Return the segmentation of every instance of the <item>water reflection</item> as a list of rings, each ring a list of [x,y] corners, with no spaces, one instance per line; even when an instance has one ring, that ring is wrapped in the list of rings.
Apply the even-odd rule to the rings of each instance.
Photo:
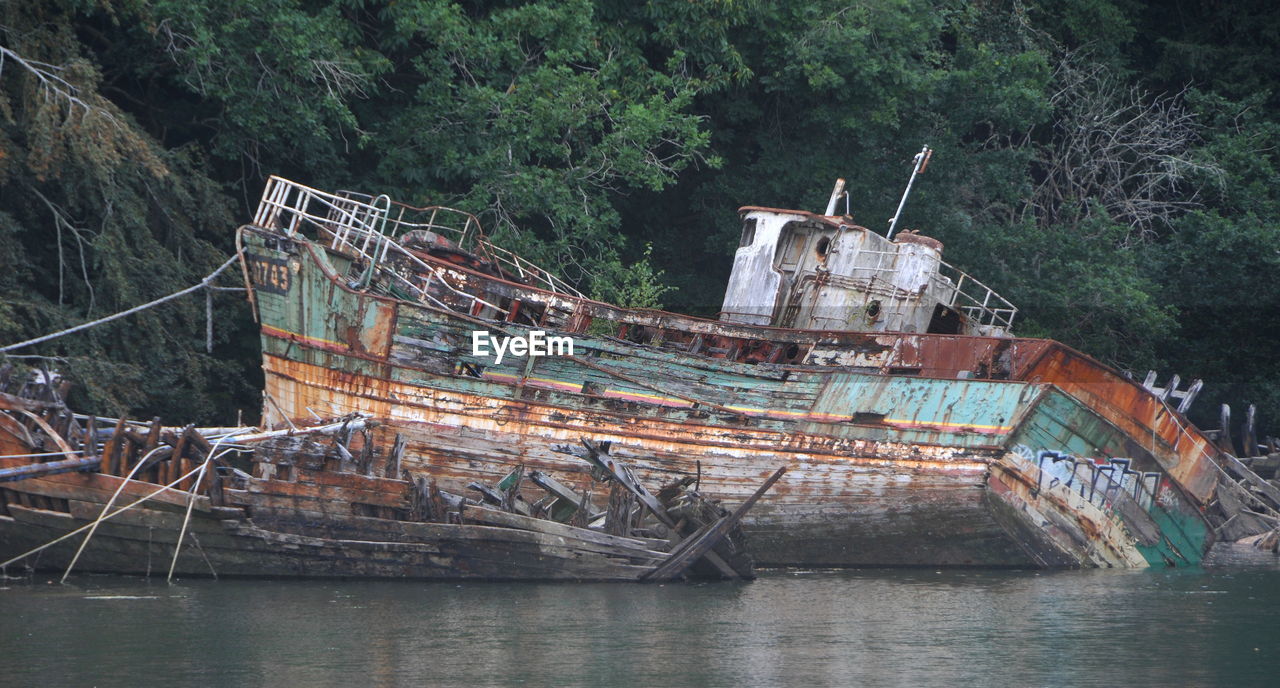
[[[172,587],[139,579],[80,576],[72,587],[10,581],[0,588],[0,647],[6,660],[0,685],[179,683],[254,685],[709,685],[1150,685],[1265,684],[1272,678],[1280,631],[1272,620],[1280,605],[1280,571],[979,572],[914,570],[861,572],[771,572],[755,583],[659,586],[462,584],[265,581],[186,581]]]

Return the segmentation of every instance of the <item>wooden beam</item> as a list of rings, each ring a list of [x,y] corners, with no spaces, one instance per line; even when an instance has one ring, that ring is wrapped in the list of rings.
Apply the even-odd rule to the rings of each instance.
[[[165,485],[184,475],[187,462],[185,455],[190,440],[189,436],[194,429],[194,424],[189,424],[180,433],[165,439],[172,442],[173,450],[169,464],[169,471],[162,481]]]
[[[1270,502],[1269,507],[1280,512],[1280,488],[1262,478],[1232,455],[1225,453],[1221,455],[1223,463],[1229,471],[1240,477],[1245,482],[1247,487],[1252,488],[1266,497]]]
[[[667,512],[665,508],[635,477],[628,466],[608,455],[608,444],[598,445],[585,438],[581,439],[584,450],[573,447],[556,447],[555,450],[582,458],[612,477],[625,487],[669,529],[674,544],[678,544],[683,540],[676,522]],[[741,578],[738,572],[713,551],[708,551],[705,556],[726,578],[733,579]]]
[[[64,438],[55,431],[44,418],[37,414],[25,409],[16,409],[22,414],[32,419],[45,433],[54,444],[69,458],[79,458]]]
[[[121,443],[123,439],[123,433],[125,425],[125,420],[123,417],[118,420],[111,436],[104,447],[103,454],[103,461],[100,471],[105,474],[116,475],[119,470],[119,459],[121,452]]]
[[[76,471],[85,471],[97,468],[101,462],[101,458],[80,458],[78,459],[67,459],[42,463],[35,463],[0,469],[0,482],[13,482],[43,476]]]
[[[766,482],[730,515],[722,518],[713,525],[707,526],[681,544],[677,551],[673,550],[669,559],[652,571],[641,577],[641,581],[656,581],[671,580],[681,575],[693,564],[712,550],[745,515],[750,509],[788,470],[785,465],[775,471]]]

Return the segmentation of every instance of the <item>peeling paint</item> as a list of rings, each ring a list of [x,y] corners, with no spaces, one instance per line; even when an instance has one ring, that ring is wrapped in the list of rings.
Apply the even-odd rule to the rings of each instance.
[[[246,227],[245,244],[263,259],[301,263],[285,294],[258,289],[270,423],[296,418],[361,411],[388,421],[381,432],[403,432],[410,442],[405,460],[444,471],[445,483],[504,474],[518,464],[566,474],[581,470],[550,448],[585,436],[613,443],[646,481],[699,473],[712,491],[740,501],[784,458],[792,470],[744,524],[760,536],[759,562],[797,565],[958,564],[1018,566],[1136,566],[1197,561],[1211,539],[1202,515],[1218,479],[1207,439],[1141,386],[1058,342],[1008,337],[776,328],[746,319],[715,321],[656,311],[628,310],[522,283],[509,274],[487,274],[482,263],[446,261],[423,252],[429,276],[391,260],[366,291],[353,290],[339,275],[362,271],[358,257],[271,230]],[[1041,450],[1072,456],[1072,471],[1127,460],[1156,486],[1152,498],[1094,500],[1077,487],[1033,461]],[[575,356],[476,358],[465,344],[476,327],[515,336],[537,329],[575,338]],[[413,278],[425,284],[427,302],[399,298],[394,285]],[[1148,520],[1161,533],[1158,544],[1144,534]],[[836,242],[825,262],[838,261],[845,244]]]

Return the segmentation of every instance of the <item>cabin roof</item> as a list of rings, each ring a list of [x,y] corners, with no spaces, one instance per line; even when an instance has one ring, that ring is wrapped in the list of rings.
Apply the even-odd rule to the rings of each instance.
[[[764,212],[768,213],[797,215],[813,221],[829,225],[833,227],[871,231],[864,227],[856,224],[850,216],[829,216],[808,211],[758,206],[742,206],[738,211],[741,216],[754,212]]]

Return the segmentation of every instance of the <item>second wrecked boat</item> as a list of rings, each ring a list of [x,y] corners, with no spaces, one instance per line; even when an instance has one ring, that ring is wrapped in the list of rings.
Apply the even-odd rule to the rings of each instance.
[[[381,447],[372,441],[372,424],[356,414],[329,424],[283,430],[174,428],[73,415],[54,393],[37,398],[5,394],[8,370],[0,378],[0,561],[12,570],[24,568],[167,575],[603,581],[663,581],[686,577],[748,579],[754,576],[737,525],[752,501],[730,514],[706,498],[688,481],[673,482],[652,495],[604,445],[584,439],[578,446],[560,448],[594,469],[589,484],[606,486],[607,507],[596,507],[591,494],[519,465],[498,485],[470,484],[467,498],[440,489],[430,475],[402,467],[403,442]],[[757,499],[782,475],[783,468],[758,490]],[[524,500],[542,488],[544,496],[534,503]]]

